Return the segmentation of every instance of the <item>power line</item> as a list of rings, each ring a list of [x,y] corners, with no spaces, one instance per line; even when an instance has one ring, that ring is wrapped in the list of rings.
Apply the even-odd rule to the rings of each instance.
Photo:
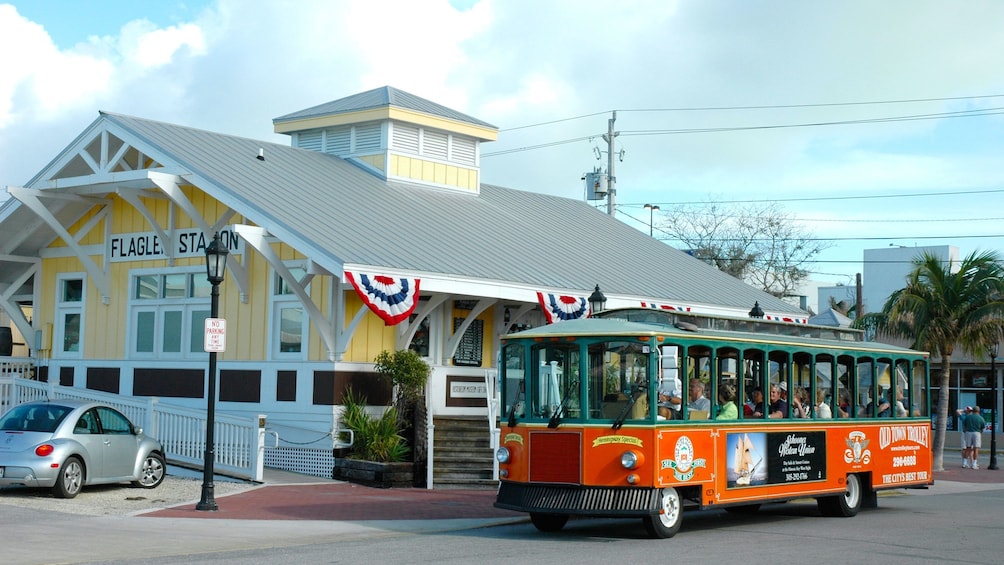
[[[624,109],[617,111],[626,112],[688,112],[781,109],[878,105],[918,103],[927,102],[938,102],[995,98],[1003,98],[1004,94],[989,94],[984,95],[953,97],[940,97],[909,99],[820,103],[765,105],[682,107]],[[500,129],[501,132],[537,127],[607,114],[615,110],[606,110],[572,117]]]
[[[724,200],[714,200],[715,204],[738,204],[760,203],[807,202],[830,201],[865,200],[892,198],[902,198],[971,195],[978,195],[996,193],[1004,193],[1004,188],[986,189],[963,191],[893,194],[842,196],[805,197],[772,199]],[[662,206],[707,205],[708,201],[686,201],[682,202],[657,202],[653,203]],[[617,206],[643,207],[642,203],[624,203]]]
[[[747,126],[737,126],[706,128],[691,128],[660,130],[627,130],[619,132],[622,136],[644,136],[701,133],[712,133],[761,130],[849,125],[880,123],[906,121],[913,121],[996,115],[1004,113],[1004,107],[989,109],[914,115],[817,122],[813,122],[786,124],[774,124]]]
[[[905,121],[913,121],[986,116],[1004,114],[1004,108],[993,108],[986,110],[977,110],[932,114],[864,119],[823,122],[815,122],[788,124],[774,124],[750,126],[739,126],[710,128],[692,128],[688,129],[620,131],[618,135],[631,136],[644,136],[731,132],[760,130],[851,125]],[[557,141],[481,154],[482,158],[532,150],[577,142],[599,137],[599,134]]]
[[[789,104],[783,105],[758,105],[736,106],[700,107],[660,108],[646,109],[628,109],[619,111],[626,112],[712,111],[770,109],[828,107],[895,104],[900,104],[926,102],[937,102],[1004,97],[1004,94],[990,94],[973,96],[909,99],[826,103]]]

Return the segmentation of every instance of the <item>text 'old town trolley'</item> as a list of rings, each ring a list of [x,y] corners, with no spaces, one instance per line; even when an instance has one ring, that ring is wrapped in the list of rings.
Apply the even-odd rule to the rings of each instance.
[[[641,517],[650,536],[667,539],[678,531],[685,507],[751,512],[764,503],[814,496],[824,516],[854,516],[862,506],[875,506],[877,490],[932,484],[932,466],[928,354],[860,339],[860,332],[799,324],[689,316],[649,309],[608,310],[588,319],[566,321],[508,335],[503,339],[499,372],[501,394],[499,463],[501,483],[495,506],[529,513],[533,524],[543,532],[561,529],[570,516]]]

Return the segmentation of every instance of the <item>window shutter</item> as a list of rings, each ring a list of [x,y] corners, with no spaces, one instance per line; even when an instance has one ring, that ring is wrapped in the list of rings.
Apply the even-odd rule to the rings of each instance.
[[[431,157],[443,160],[447,160],[448,156],[448,134],[438,131],[433,131],[426,129],[424,132],[422,150],[422,154]]]
[[[419,153],[419,127],[397,122],[393,122],[392,137],[392,148],[398,150],[416,155]]]
[[[476,164],[476,139],[454,135],[452,139],[452,160],[459,163],[472,166]]]
[[[297,134],[297,147],[304,149],[315,151],[321,151],[322,132],[319,130],[315,130],[316,131],[301,132]]]
[[[355,152],[372,151],[381,149],[381,125],[377,123],[356,126]]]
[[[343,127],[333,128],[326,129],[325,153],[336,155],[345,155],[350,152],[351,144],[351,128],[347,126]]]

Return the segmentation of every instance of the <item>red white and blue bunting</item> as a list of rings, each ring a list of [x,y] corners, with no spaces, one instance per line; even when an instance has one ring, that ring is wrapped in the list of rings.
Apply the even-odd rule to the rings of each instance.
[[[547,323],[554,323],[567,320],[571,320],[588,317],[589,313],[589,306],[585,296],[558,295],[551,293],[547,293],[537,292],[538,299],[544,313]]]
[[[799,324],[808,324],[808,318],[804,317],[783,316],[771,314],[766,314],[765,319],[770,321],[774,321],[786,323]]]
[[[652,302],[641,301],[641,307],[648,308],[671,311],[690,312],[691,310],[690,306],[663,304],[652,303]]]
[[[389,326],[395,325],[408,318],[417,306],[419,293],[420,279],[416,278],[394,278],[382,275],[355,274],[345,270],[345,275],[365,304]]]

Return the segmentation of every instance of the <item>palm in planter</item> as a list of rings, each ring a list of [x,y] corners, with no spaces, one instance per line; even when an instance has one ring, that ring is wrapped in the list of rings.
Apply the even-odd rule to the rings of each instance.
[[[349,480],[378,487],[411,486],[414,475],[414,464],[405,462],[411,453],[415,453],[420,460],[422,454],[420,450],[413,451],[409,445],[415,446],[414,420],[430,371],[428,364],[415,352],[408,350],[393,352],[384,351],[375,359],[375,370],[383,377],[389,379],[396,391],[394,406],[388,409],[379,417],[367,413],[365,399],[348,390],[343,400],[344,411],[341,417],[342,424],[354,432],[354,442],[345,459],[336,458],[332,478]],[[411,440],[406,439],[405,435],[409,435]]]
[[[397,411],[394,407],[387,409],[381,417],[373,416],[366,412],[366,401],[364,397],[356,396],[350,388],[343,399],[344,411],[341,418],[343,425],[354,432],[354,442],[350,450],[349,458],[385,463],[406,461],[409,449],[399,431]]]

